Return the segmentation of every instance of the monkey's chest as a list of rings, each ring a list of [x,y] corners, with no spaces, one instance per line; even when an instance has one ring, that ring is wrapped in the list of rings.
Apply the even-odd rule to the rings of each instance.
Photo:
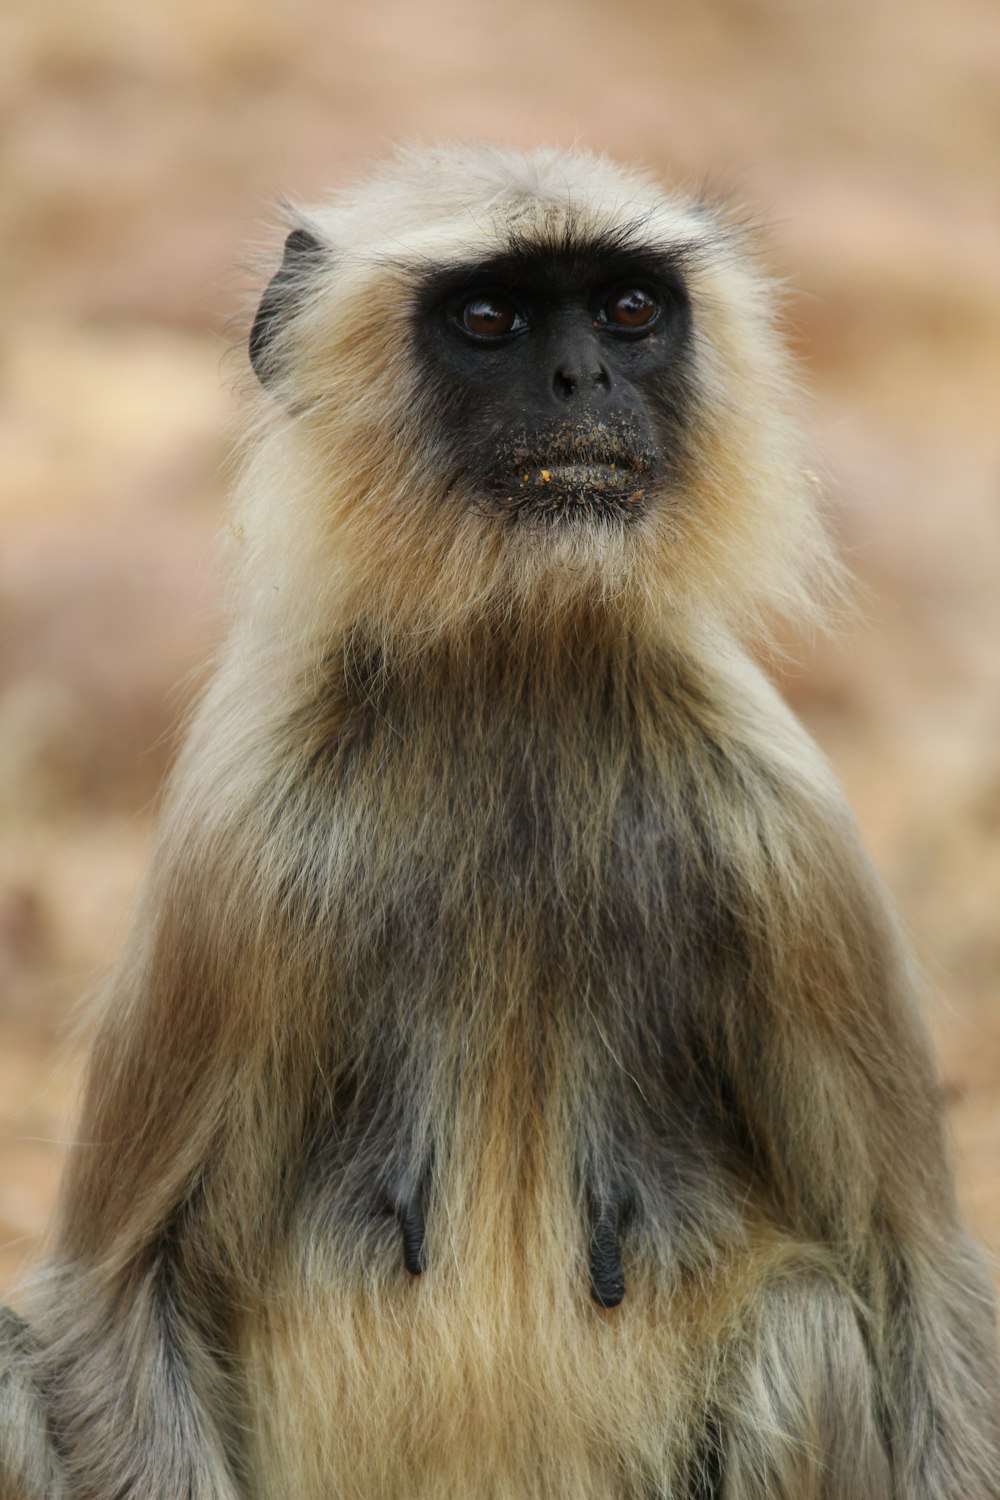
[[[521,951],[506,969],[470,966],[449,1002],[414,991],[405,1023],[385,1027],[361,1052],[335,1058],[326,1074],[300,1175],[297,1232],[306,1245],[321,1247],[345,1276],[361,1266],[369,1283],[390,1284],[404,1271],[424,1283],[447,1275],[489,1286],[535,1257],[537,1272],[515,1275],[508,1303],[557,1262],[574,1298],[581,1291],[606,1309],[622,1301],[629,1263],[690,1264],[696,1243],[728,1241],[738,1220],[733,1206],[745,1190],[715,1114],[719,1082],[662,1018],[659,1036],[653,1024],[657,1000],[652,973],[623,970],[616,988],[581,969],[555,974]],[[383,995],[373,1010],[389,1014],[391,997]]]
[[[563,848],[556,832],[537,819],[490,839],[484,823],[474,857],[402,859],[392,888],[373,893],[363,927],[352,929],[348,968],[343,936],[334,933],[340,1030],[322,1063],[323,1087],[294,1232],[284,1247],[265,1312],[243,1329],[238,1361],[246,1370],[255,1500],[342,1495],[374,1500],[635,1500],[683,1490],[671,1456],[696,1450],[705,1353],[688,1286],[704,1286],[703,1247],[737,1244],[740,1213],[710,1114],[720,1091],[695,1043],[694,1014],[704,992],[728,984],[740,946],[722,926],[724,906],[656,828],[616,827],[602,869]]]

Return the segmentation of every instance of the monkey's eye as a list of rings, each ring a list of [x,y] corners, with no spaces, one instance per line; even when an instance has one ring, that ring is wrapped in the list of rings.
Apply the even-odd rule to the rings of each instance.
[[[524,320],[509,299],[499,294],[489,293],[474,296],[465,301],[458,311],[458,322],[463,330],[477,339],[493,339],[500,338],[524,325]]]
[[[661,310],[660,303],[647,291],[638,286],[624,288],[613,293],[602,306],[597,315],[596,322],[632,332],[646,332],[658,318]]]

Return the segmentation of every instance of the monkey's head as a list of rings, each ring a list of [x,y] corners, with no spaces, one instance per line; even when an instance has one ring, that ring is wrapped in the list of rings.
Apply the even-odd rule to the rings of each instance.
[[[744,233],[719,208],[668,196],[643,174],[580,152],[451,148],[402,154],[322,209],[299,214],[252,326],[249,352],[271,419],[250,472],[246,521],[256,557],[287,609],[313,621],[363,621],[382,633],[429,637],[491,619],[520,621],[601,606],[634,623],[699,618],[728,621],[802,603],[826,547],[791,419],[785,360],[773,330],[770,288],[747,259]]]

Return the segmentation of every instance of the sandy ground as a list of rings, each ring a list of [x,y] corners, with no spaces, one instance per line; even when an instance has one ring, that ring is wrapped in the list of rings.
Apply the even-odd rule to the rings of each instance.
[[[218,629],[221,588],[216,556],[248,315],[277,243],[277,200],[315,198],[397,137],[463,136],[584,143],[651,164],[669,180],[731,193],[764,225],[770,263],[790,281],[787,327],[815,393],[809,418],[841,541],[862,584],[859,609],[826,641],[796,642],[777,672],[844,780],[878,864],[894,891],[932,983],[929,1011],[948,1089],[961,1199],[977,1234],[1000,1255],[1000,449],[995,418],[1000,406],[1000,14],[992,0],[841,0],[814,7],[787,0],[510,4],[491,13],[447,0],[343,8],[311,0],[275,7],[258,0],[23,2],[0,22],[0,455],[0,1294],[36,1258],[70,1128],[87,1002],[115,951],[147,853],[158,788]]]

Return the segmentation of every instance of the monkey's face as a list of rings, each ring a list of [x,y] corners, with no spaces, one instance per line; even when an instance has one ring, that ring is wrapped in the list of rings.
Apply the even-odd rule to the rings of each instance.
[[[623,248],[598,241],[553,247],[521,244],[487,260],[452,267],[430,276],[422,287],[413,324],[428,415],[450,460],[449,483],[484,512],[516,525],[627,526],[642,517],[680,470],[691,398],[690,342],[691,312],[680,255]]]
[[[788,412],[790,386],[767,283],[744,255],[745,238],[720,209],[667,196],[642,175],[587,154],[458,148],[403,154],[367,181],[301,219],[260,305],[250,338],[251,361],[269,398],[264,432],[247,479],[240,530],[270,582],[258,595],[289,616],[299,600],[305,629],[340,614],[367,619],[383,635],[461,635],[478,621],[553,619],[600,606],[652,624],[709,614],[752,620],[760,606],[809,607],[808,570],[823,568],[827,548]]]

